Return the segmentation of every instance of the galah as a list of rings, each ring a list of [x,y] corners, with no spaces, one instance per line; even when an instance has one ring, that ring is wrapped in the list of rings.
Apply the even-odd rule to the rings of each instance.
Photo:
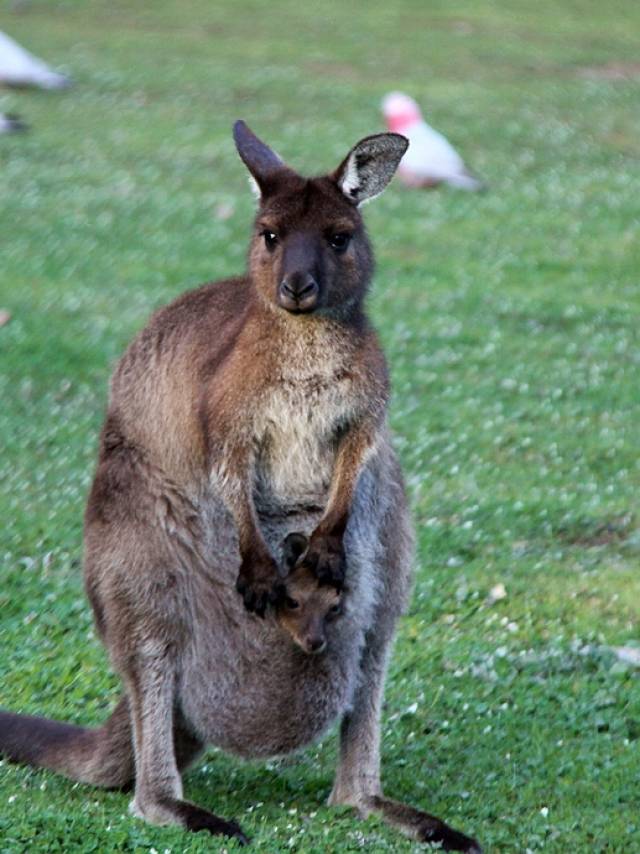
[[[30,53],[5,33],[0,31],[0,84],[15,87],[32,87],[44,89],[60,89],[68,87],[70,83],[69,78],[51,69],[41,60]]]
[[[401,134],[409,139],[409,147],[401,162],[397,173],[399,178],[409,187],[434,187],[442,182],[458,188],[474,191],[484,189],[484,183],[470,173],[461,157],[445,137],[424,121],[420,108],[416,101],[408,95],[398,92],[392,92],[383,98],[382,109],[388,129],[393,132]]]

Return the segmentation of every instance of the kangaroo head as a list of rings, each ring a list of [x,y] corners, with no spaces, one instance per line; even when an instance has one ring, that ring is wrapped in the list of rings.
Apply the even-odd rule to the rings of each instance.
[[[408,145],[407,139],[397,134],[384,133],[364,138],[348,154],[336,170],[322,177],[304,178],[291,169],[265,144],[256,137],[241,120],[234,125],[234,138],[241,158],[249,170],[259,197],[259,204],[249,254],[249,273],[260,298],[270,306],[297,315],[317,312],[334,317],[348,316],[362,301],[373,270],[373,254],[358,208],[360,204],[381,193],[391,179]]]
[[[320,585],[310,570],[297,562],[306,550],[308,540],[303,534],[293,533],[286,538],[284,545],[284,564],[288,574],[285,581],[286,595],[276,608],[276,619],[278,623],[304,652],[311,654],[319,654],[327,647],[327,626],[342,614],[342,601],[343,591],[337,591],[334,586]]]

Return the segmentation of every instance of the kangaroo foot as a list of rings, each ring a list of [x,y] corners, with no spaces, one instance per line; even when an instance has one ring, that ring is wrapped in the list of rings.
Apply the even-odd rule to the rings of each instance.
[[[388,823],[396,827],[407,835],[419,841],[440,844],[443,851],[458,851],[467,854],[482,854],[482,850],[477,841],[454,829],[439,819],[423,811],[396,801],[380,796],[373,796],[367,799],[366,804],[368,811],[379,814]]]
[[[135,799],[130,806],[130,812],[138,817],[158,825],[177,824],[192,832],[206,831],[212,835],[221,835],[236,839],[243,845],[250,841],[236,821],[223,819],[210,812],[187,801],[170,798],[163,798],[155,802],[140,805]]]

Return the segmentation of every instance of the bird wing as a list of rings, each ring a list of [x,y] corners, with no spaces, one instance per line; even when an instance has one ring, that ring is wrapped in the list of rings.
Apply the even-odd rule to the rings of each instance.
[[[410,140],[410,145],[402,161],[402,169],[422,177],[443,180],[465,172],[464,161],[445,137],[425,122],[421,122],[411,127],[406,134]]]

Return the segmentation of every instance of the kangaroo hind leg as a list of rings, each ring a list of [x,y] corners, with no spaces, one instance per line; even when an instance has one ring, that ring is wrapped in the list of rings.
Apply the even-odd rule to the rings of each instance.
[[[130,700],[134,730],[136,786],[135,795],[130,808],[133,814],[154,824],[177,824],[193,832],[204,830],[211,834],[232,837],[245,844],[249,840],[235,821],[227,821],[200,807],[183,799],[182,782],[179,766],[183,767],[196,756],[202,745],[184,726],[175,709],[175,664],[170,648],[147,643],[144,652],[137,655],[135,664],[125,676]]]
[[[468,854],[481,854],[481,848],[475,840],[454,829],[439,819],[425,812],[383,796],[380,781],[380,726],[379,722],[386,653],[374,642],[365,654],[363,670],[365,677],[357,693],[352,711],[343,719],[341,728],[340,760],[333,789],[328,804],[352,806],[363,819],[373,813],[405,834],[419,841],[440,844],[443,850],[464,852]]]
[[[407,835],[420,841],[440,844],[443,850],[480,854],[481,848],[475,840],[452,828],[442,821],[420,810],[384,797],[380,781],[380,717],[387,660],[392,640],[395,620],[388,614],[377,621],[365,647],[361,668],[362,677],[354,699],[352,708],[342,721],[340,736],[340,758],[333,790],[329,799],[330,805],[347,805],[353,807],[362,818],[374,813]]]

